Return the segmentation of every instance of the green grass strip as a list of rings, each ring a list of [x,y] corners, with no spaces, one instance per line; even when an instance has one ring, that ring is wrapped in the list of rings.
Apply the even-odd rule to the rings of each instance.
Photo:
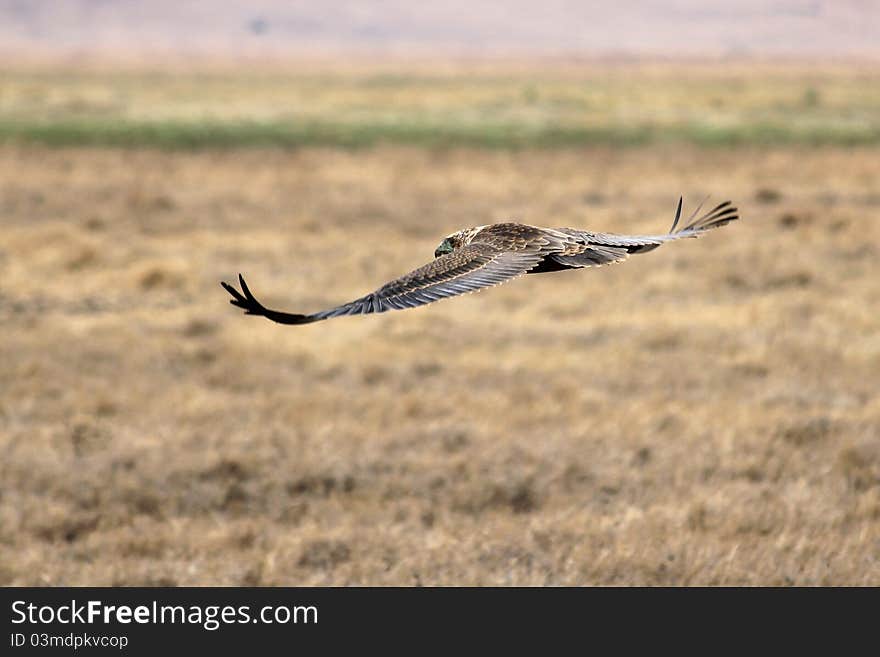
[[[530,148],[549,149],[595,145],[632,146],[661,143],[689,143],[701,146],[780,145],[837,145],[848,146],[880,144],[880,126],[856,126],[822,125],[806,127],[782,124],[750,124],[728,127],[699,124],[663,126],[638,125],[631,127],[610,126],[588,127],[572,126],[544,127],[519,124],[459,124],[437,125],[411,123],[229,122],[186,122],[180,121],[148,122],[76,120],[34,122],[0,119],[0,142],[35,143],[57,147],[76,146],[147,147],[176,149],[231,148],[261,146],[289,147],[322,146],[352,148],[368,147],[384,143],[436,147],[463,146],[502,149]]]

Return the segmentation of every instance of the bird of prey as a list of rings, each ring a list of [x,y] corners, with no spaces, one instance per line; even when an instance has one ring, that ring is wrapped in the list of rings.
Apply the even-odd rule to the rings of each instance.
[[[543,273],[594,266],[623,261],[628,255],[648,252],[668,241],[694,237],[738,219],[737,209],[728,200],[697,218],[702,203],[678,231],[683,202],[680,197],[670,233],[658,235],[624,235],[592,232],[573,228],[547,228],[517,223],[498,223],[465,229],[445,237],[435,251],[433,261],[388,283],[371,293],[343,305],[311,314],[295,314],[265,308],[251,293],[243,277],[239,273],[240,291],[226,282],[220,283],[232,297],[231,304],[244,310],[245,314],[261,316],[278,323],[292,325],[307,324],[339,316],[377,313],[412,308],[450,297],[497,285],[527,273]]]

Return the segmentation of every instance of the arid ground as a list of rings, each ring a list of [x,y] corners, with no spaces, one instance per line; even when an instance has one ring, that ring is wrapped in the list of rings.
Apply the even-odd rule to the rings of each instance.
[[[880,584],[880,147],[748,144],[708,147],[685,143],[501,149],[381,144],[354,150],[328,146],[177,149],[54,146],[12,141],[0,149],[0,584],[137,585],[377,585]],[[737,203],[743,219],[699,240],[682,241],[611,267],[524,277],[505,286],[413,310],[288,328],[239,314],[218,284],[242,272],[266,305],[307,313],[354,298],[429,260],[441,237],[460,228],[504,219],[641,234],[667,231],[680,193],[689,209],[707,195]]]

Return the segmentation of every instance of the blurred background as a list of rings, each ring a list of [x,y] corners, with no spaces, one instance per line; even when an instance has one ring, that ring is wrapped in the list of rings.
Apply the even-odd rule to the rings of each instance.
[[[0,585],[287,585],[880,584],[880,279],[877,268],[880,227],[880,5],[856,0],[585,2],[328,2],[0,1]],[[308,313],[353,299],[428,261],[441,237],[460,228],[505,220],[627,233],[665,232],[680,194],[690,209],[706,196],[738,204],[742,220],[698,240],[675,243],[619,266],[522,278],[507,286],[409,311],[289,328],[238,314],[218,284],[242,272],[267,306]]]

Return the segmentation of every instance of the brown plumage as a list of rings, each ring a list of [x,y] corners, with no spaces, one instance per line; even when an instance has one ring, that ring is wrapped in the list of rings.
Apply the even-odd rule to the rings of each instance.
[[[445,238],[437,248],[433,261],[385,285],[372,293],[340,306],[308,315],[288,313],[267,309],[255,299],[240,274],[241,292],[226,282],[220,283],[232,297],[230,303],[245,310],[245,314],[258,315],[283,324],[305,324],[343,315],[368,314],[415,307],[445,298],[500,284],[526,273],[542,273],[607,264],[625,259],[628,255],[650,251],[667,241],[698,236],[704,232],[738,219],[737,211],[728,200],[698,218],[699,206],[684,227],[676,231],[681,216],[682,202],[680,198],[672,227],[668,234],[637,236],[597,233],[570,228],[546,228],[516,223],[499,223],[462,230]]]

